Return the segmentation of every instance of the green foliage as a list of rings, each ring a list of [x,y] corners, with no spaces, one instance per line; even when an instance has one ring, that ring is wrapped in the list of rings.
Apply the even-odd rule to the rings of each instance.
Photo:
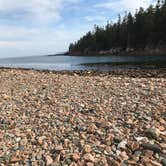
[[[112,48],[119,48],[123,49],[130,48],[143,49],[146,47],[152,47],[154,48],[162,44],[166,44],[166,0],[162,1],[158,0],[156,6],[154,6],[150,5],[148,9],[144,10],[145,9],[141,8],[133,15],[130,13],[125,13],[125,17],[121,18],[120,14],[117,23],[111,24],[107,23],[107,25],[103,28],[95,25],[93,31],[88,33],[81,38],[81,39],[74,43],[70,44],[69,51],[70,52],[94,52],[102,50],[108,50]]]

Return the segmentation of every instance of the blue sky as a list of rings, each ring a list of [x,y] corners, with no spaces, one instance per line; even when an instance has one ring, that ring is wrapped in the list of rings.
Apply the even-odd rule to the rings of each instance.
[[[80,38],[84,34],[88,31],[93,29],[94,24],[101,25],[105,25],[108,19],[110,21],[115,21],[119,13],[124,13],[125,11],[129,11],[134,12],[136,8],[138,8],[141,6],[146,7],[150,5],[148,4],[154,3],[155,0],[0,0],[0,58],[6,57],[19,56],[24,56],[43,55],[56,53],[66,51],[68,48],[69,43],[73,42]]]

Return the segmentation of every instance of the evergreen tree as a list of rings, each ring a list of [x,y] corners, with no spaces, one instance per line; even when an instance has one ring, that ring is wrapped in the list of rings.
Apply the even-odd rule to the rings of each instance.
[[[117,23],[111,24],[108,22],[106,26],[104,28],[99,26],[95,25],[93,32],[89,32],[85,35],[79,40],[73,44],[70,44],[69,49],[70,52],[76,52],[78,51],[83,53],[92,52],[97,52],[103,50],[108,50],[114,48],[120,48],[125,50],[127,48],[145,49],[146,47],[155,48],[162,45],[166,45],[166,0],[162,1],[158,0],[156,6],[154,6],[150,5],[148,9],[144,10],[146,9],[141,8],[133,15],[130,13],[126,13],[124,17],[122,19],[120,15],[119,14]]]

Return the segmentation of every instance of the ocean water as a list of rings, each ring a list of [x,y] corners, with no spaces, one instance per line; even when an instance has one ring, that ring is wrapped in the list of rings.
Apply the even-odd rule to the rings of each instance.
[[[123,70],[126,69],[140,68],[151,69],[161,67],[166,67],[166,55],[164,56],[133,56],[93,56],[95,55],[89,56],[67,56],[61,55],[63,56],[58,55],[60,56],[39,56],[8,58],[4,59],[0,59],[0,67],[19,68],[31,69],[46,70],[64,71],[65,70],[71,71],[74,70],[90,70],[109,71],[119,69]]]

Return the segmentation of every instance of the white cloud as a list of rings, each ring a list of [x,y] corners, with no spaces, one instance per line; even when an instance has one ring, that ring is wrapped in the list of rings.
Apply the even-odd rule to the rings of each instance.
[[[20,17],[23,19],[28,19],[32,21],[38,21],[42,22],[55,20],[59,20],[60,18],[60,12],[63,7],[63,4],[68,2],[69,3],[76,3],[80,0],[0,0],[0,12],[6,14],[10,17],[11,15],[11,17],[15,16],[19,18]]]
[[[85,16],[85,20],[89,21],[87,22],[92,22],[97,21],[102,22],[107,21],[105,17],[103,16],[97,15],[99,16]]]
[[[124,11],[124,10],[133,12],[140,7],[148,7],[152,2],[153,4],[154,0],[121,0],[115,1],[109,0],[109,1],[101,3],[95,5],[94,7],[101,8],[106,8],[114,10],[119,12]]]
[[[65,5],[68,5],[77,3],[82,0],[0,0],[0,21],[2,21],[0,27],[0,57],[23,56],[33,55],[37,55],[60,52],[68,49],[69,43],[74,41],[80,37],[83,33],[70,30],[64,27],[54,23],[50,27],[49,23],[57,21],[61,18],[61,13]],[[14,17],[16,20],[16,25],[14,26],[13,24],[9,25],[9,23]],[[30,22],[34,23],[31,27],[27,26]],[[7,24],[2,20],[9,19]],[[24,23],[21,21],[24,20]]]
[[[16,27],[0,26],[0,57],[22,56],[41,55],[55,53],[60,52],[67,51],[69,44],[70,43],[76,40],[84,34],[86,30],[82,31],[68,30],[62,27],[57,28],[55,29],[51,28],[47,29],[30,28],[20,27]]]

